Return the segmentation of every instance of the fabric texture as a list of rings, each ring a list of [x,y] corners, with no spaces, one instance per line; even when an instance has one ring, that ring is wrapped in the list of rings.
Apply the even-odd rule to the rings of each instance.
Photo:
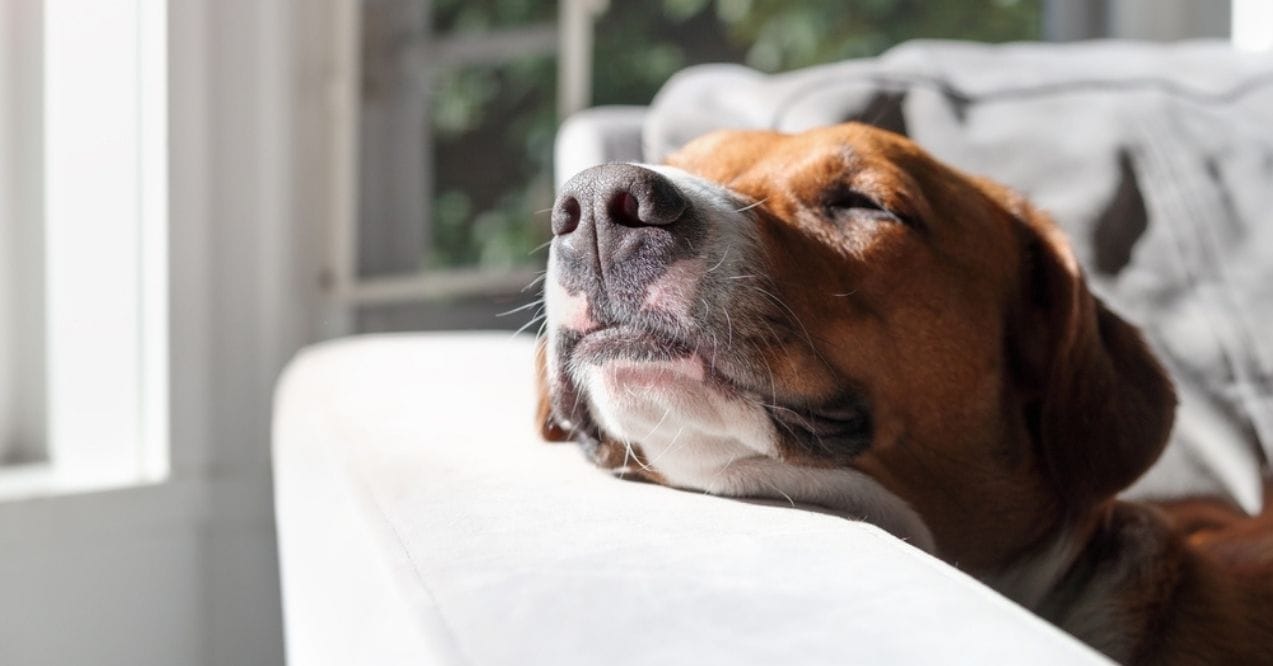
[[[585,110],[566,119],[558,129],[554,147],[555,186],[558,191],[571,176],[589,167],[612,161],[638,161],[642,159],[642,139],[648,107],[630,106],[604,106]]]
[[[791,132],[855,119],[908,135],[940,159],[967,172],[1001,181],[1028,196],[1067,232],[1095,292],[1124,317],[1142,327],[1175,380],[1181,400],[1172,441],[1159,464],[1129,492],[1133,497],[1168,497],[1195,492],[1228,494],[1251,512],[1261,508],[1261,474],[1273,452],[1273,156],[1273,56],[1237,52],[1219,41],[1158,45],[1109,41],[1067,45],[1045,44],[980,45],[956,42],[911,42],[877,57],[769,76],[733,65],[693,67],[675,76],[657,96],[644,125],[645,161],[657,162],[694,137],[721,128],[760,128]]]
[[[610,664],[1066,664],[1109,663],[1092,650],[949,566],[866,524],[782,506],[749,503],[612,478],[585,461],[573,445],[545,444],[535,435],[532,340],[497,334],[372,336],[327,344],[304,352],[286,371],[276,394],[274,441],[277,509],[289,664],[296,666],[364,664],[583,665]]]

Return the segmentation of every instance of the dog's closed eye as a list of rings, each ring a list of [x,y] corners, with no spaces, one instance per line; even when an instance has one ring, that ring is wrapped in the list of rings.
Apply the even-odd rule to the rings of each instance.
[[[909,217],[892,210],[867,193],[848,187],[837,187],[827,192],[820,203],[826,217],[839,225],[848,224],[860,220],[893,221],[909,226],[915,226]]]
[[[828,212],[833,213],[847,212],[856,210],[888,212],[882,205],[866,194],[857,190],[846,188],[837,188],[827,193],[823,201],[823,206]]]

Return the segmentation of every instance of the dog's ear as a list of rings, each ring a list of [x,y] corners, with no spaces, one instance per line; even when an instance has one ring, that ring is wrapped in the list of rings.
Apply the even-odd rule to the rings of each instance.
[[[1020,200],[1013,211],[1019,219],[1023,250],[1021,304],[1007,337],[1022,393],[1025,422],[1043,470],[1071,509],[1080,509],[1108,498],[1129,485],[1158,458],[1170,434],[1176,402],[1173,385],[1137,329],[1112,312],[1090,292],[1070,246],[1052,222]]]
[[[550,388],[548,378],[547,355],[547,338],[542,336],[537,340],[535,354],[535,377],[537,396],[536,421],[541,437],[545,440],[551,442],[563,442],[571,439],[571,433],[561,425],[556,416],[552,404]]]

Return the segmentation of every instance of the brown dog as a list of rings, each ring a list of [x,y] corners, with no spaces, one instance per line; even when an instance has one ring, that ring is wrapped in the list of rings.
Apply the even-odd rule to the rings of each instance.
[[[1182,504],[1158,509],[1112,499],[1154,462],[1169,437],[1175,403],[1172,385],[1136,330],[1090,294],[1068,245],[1047,219],[1010,191],[940,164],[903,137],[852,123],[793,135],[764,132],[720,132],[694,141],[662,166],[606,165],[583,172],[564,187],[553,211],[553,240],[545,293],[549,321],[540,361],[545,393],[542,418],[547,438],[579,440],[601,465],[667,485],[735,496],[783,498],[865,518],[960,567],[1117,660],[1132,663],[1273,663],[1273,526],[1244,518],[1220,505]]]

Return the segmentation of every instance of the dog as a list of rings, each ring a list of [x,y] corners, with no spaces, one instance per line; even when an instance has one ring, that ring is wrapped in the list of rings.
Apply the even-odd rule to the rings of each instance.
[[[563,187],[551,213],[552,239],[544,290],[547,324],[539,349],[540,425],[546,440],[576,440],[596,463],[622,476],[726,496],[785,500],[869,521],[958,567],[1122,664],[1273,663],[1273,522],[1207,499],[1150,506],[1114,499],[1156,460],[1170,435],[1176,401],[1171,381],[1136,329],[1093,296],[1065,239],[1047,217],[1010,189],[943,165],[901,135],[853,123],[790,134],[762,131],[721,131],[694,140],[661,165],[607,164],[581,172]]]

